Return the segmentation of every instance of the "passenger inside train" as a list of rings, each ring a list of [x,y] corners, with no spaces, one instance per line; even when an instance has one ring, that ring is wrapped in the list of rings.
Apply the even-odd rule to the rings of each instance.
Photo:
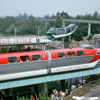
[[[68,53],[68,57],[75,56],[74,51],[69,51]]]
[[[20,56],[20,62],[24,62],[29,61],[29,56]]]

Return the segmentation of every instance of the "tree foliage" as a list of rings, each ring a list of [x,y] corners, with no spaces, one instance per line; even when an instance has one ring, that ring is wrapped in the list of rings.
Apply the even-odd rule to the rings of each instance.
[[[37,35],[38,29],[39,26],[40,35],[45,35],[46,31],[51,27],[62,27],[62,19],[76,19],[91,20],[100,20],[100,15],[96,10],[92,15],[91,13],[83,15],[78,15],[75,17],[70,16],[67,12],[62,11],[61,13],[59,12],[57,12],[55,16],[54,14],[51,16],[47,15],[42,18],[52,19],[56,19],[56,22],[51,22],[47,24],[47,25],[46,27],[45,22],[43,22],[36,20],[36,18],[32,15],[30,15],[30,16],[25,13],[26,14],[21,14],[21,12],[18,16],[12,17],[14,16],[10,16],[0,17],[0,35],[8,36],[10,35],[14,35],[15,30],[16,28],[16,35]],[[82,24],[78,24],[77,23],[78,27],[76,31],[72,36],[73,39],[78,40],[82,40],[82,36],[83,37],[88,35],[88,24],[84,24],[80,23]],[[100,25],[98,24],[99,25],[95,24],[92,24],[91,27],[91,34],[96,34],[100,33]],[[71,23],[65,23],[67,25]]]
[[[60,15],[58,15],[56,19],[55,26],[55,27],[60,28],[62,27],[62,19]]]

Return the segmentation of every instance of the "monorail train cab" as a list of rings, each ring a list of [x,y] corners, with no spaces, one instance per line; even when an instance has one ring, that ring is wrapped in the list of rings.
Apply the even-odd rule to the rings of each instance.
[[[31,77],[35,76],[44,75],[58,73],[65,72],[69,71],[82,70],[95,67],[96,65],[99,61],[100,57],[100,50],[92,47],[93,46],[86,46],[84,45],[79,48],[57,49],[53,50],[39,51],[30,51],[18,52],[6,53],[0,54],[0,81],[7,80],[16,79],[20,78]]]

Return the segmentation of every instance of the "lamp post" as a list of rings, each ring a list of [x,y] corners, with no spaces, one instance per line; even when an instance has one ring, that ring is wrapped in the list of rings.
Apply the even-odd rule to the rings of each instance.
[[[14,27],[14,36],[16,39],[16,27]]]
[[[38,25],[38,39],[39,37],[40,29],[40,25]]]
[[[89,22],[88,27],[88,38],[90,36],[91,32],[91,24]]]

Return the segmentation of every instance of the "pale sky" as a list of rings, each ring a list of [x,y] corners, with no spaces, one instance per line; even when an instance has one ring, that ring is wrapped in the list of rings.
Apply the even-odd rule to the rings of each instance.
[[[78,15],[78,14],[82,15],[86,14],[91,13],[93,14],[96,10],[97,11],[100,13],[100,0],[0,0],[0,16],[16,16],[20,13],[27,13],[28,15],[32,14],[33,16],[42,17],[46,15],[50,15],[51,16],[52,14],[56,14],[58,11],[61,12],[63,11],[68,13],[69,15],[74,16]]]

